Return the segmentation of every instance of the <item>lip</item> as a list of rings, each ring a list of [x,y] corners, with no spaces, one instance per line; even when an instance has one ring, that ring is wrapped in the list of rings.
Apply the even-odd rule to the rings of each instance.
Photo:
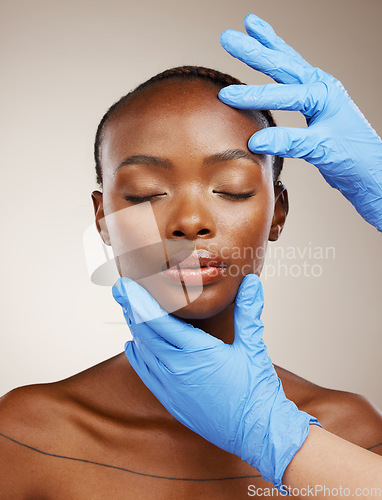
[[[217,281],[225,275],[227,264],[216,254],[204,249],[199,249],[192,252],[178,252],[170,257],[168,263],[170,267],[165,266],[162,273],[163,277],[168,281],[174,284],[189,286],[200,286],[212,283]]]

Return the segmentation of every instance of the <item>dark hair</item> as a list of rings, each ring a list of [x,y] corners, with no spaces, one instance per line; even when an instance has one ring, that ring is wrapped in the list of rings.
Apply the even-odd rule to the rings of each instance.
[[[183,66],[170,69],[156,75],[149,79],[121,98],[109,108],[99,124],[97,129],[94,148],[94,152],[96,173],[96,180],[100,187],[102,184],[101,149],[103,133],[106,125],[111,117],[127,100],[131,99],[134,95],[156,83],[171,78],[176,78],[189,81],[203,80],[211,82],[216,85],[219,89],[231,85],[245,85],[243,82],[227,74],[222,73],[216,70],[199,66]],[[266,110],[257,110],[251,112],[255,120],[266,127],[272,127],[277,126],[270,111]],[[283,166],[283,158],[278,156],[273,156],[273,177],[275,183],[280,175]]]

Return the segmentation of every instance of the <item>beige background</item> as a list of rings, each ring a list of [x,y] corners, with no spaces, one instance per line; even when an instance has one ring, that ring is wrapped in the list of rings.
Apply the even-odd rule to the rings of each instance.
[[[278,32],[309,61],[339,78],[376,130],[381,133],[381,26],[382,4],[379,0],[262,1],[180,0],[122,1],[70,0],[64,1],[2,1],[2,73],[1,112],[1,283],[0,394],[18,385],[59,380],[120,352],[129,336],[119,305],[113,300],[110,287],[94,286],[88,278],[82,246],[82,233],[93,221],[90,193],[96,187],[92,156],[93,138],[99,120],[107,107],[134,86],[161,70],[177,65],[198,63],[231,73],[249,83],[266,83],[270,80],[231,58],[219,45],[219,33],[226,28],[242,29],[242,17],[252,11],[270,22]],[[316,168],[298,160],[288,160],[282,178],[289,189],[291,210],[278,247],[335,247],[335,259],[308,261],[322,266],[321,278],[285,277],[265,279],[265,339],[274,362],[318,384],[363,394],[382,408],[382,394],[380,389],[382,340],[381,319],[382,240],[379,233],[360,218],[351,205],[321,177]],[[290,112],[276,114],[280,124],[303,125],[302,117]],[[304,259],[287,261],[289,265],[301,264]]]

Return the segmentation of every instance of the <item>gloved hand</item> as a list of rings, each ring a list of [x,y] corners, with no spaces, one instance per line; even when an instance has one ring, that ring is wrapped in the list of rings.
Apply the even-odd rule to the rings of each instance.
[[[242,85],[233,85],[223,88],[218,95],[222,102],[239,109],[286,110],[301,111],[305,117],[308,127],[304,128],[279,127],[262,129],[251,137],[248,144],[249,149],[254,152],[297,158],[302,158],[316,166],[329,184],[340,191],[349,200],[364,219],[382,231],[382,141],[349,96],[341,83],[329,74],[308,64],[298,53],[277,36],[269,24],[252,14],[245,17],[244,25],[248,35],[232,30],[224,31],[221,36],[221,45],[233,56],[273,78],[278,84],[252,86]]]
[[[280,490],[285,469],[304,442],[309,432],[309,424],[319,424],[317,419],[298,409],[294,403],[287,399],[262,339],[263,325],[260,319],[263,306],[263,296],[261,282],[256,275],[250,274],[243,279],[237,295],[234,314],[235,324],[235,340],[231,346],[169,314],[164,315],[159,305],[145,289],[128,278],[121,277],[112,288],[113,296],[123,308],[124,315],[135,340],[126,343],[125,352],[133,368],[145,384],[170,413],[184,425],[217,446],[239,457],[259,471],[264,479],[271,482]]]

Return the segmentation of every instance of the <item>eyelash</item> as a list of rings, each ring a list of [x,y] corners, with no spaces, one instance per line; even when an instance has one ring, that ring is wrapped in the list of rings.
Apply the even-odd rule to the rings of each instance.
[[[140,197],[126,195],[124,200],[134,203],[141,203],[146,201],[150,201],[155,198],[158,197],[166,195],[168,193],[162,193],[162,194]],[[254,196],[254,193],[236,194],[221,192],[213,191],[214,194],[218,194],[234,200],[240,200],[247,199]]]
[[[251,193],[235,194],[228,193],[222,192],[213,191],[213,193],[219,194],[231,199],[238,200],[249,199],[247,198],[253,197],[255,193]]]
[[[147,201],[151,201],[154,198],[164,195],[168,193],[161,193],[163,194],[148,196],[142,197],[138,197],[126,195],[125,198],[126,201],[129,201],[133,203],[139,203]]]

